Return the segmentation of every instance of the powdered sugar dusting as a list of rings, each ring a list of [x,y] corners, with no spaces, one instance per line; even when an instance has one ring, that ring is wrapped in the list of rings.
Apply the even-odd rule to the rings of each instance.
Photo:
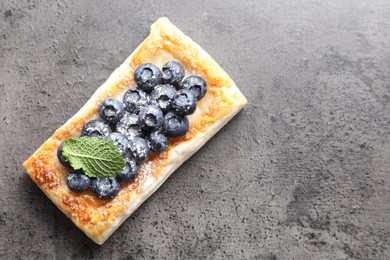
[[[143,164],[142,163],[141,170],[142,174],[143,174],[145,179],[151,177],[153,177],[153,161],[149,160],[151,161],[148,161]]]
[[[153,161],[154,160],[149,160],[141,165],[139,173],[137,177],[128,187],[129,190],[134,190],[134,189],[139,191],[143,189],[142,186],[143,188],[144,183],[148,182],[149,180],[153,178],[154,170],[155,172],[155,167]]]

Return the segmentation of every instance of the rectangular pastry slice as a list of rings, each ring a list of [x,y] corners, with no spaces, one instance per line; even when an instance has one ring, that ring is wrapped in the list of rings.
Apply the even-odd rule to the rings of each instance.
[[[127,59],[122,65],[113,72],[105,83],[101,85],[81,109],[52,135],[24,164],[24,168],[31,178],[53,202],[65,214],[90,238],[98,244],[102,244],[147,198],[153,194],[172,173],[198,150],[246,105],[247,101],[230,77],[226,73],[205,51],[177,28],[166,18],[161,18],[151,26],[151,33]],[[155,64],[160,67],[169,60],[176,60],[182,63],[187,75],[200,75],[207,83],[207,92],[203,99],[199,101],[195,113],[189,116],[190,127],[186,135],[172,141],[164,152],[152,156],[140,167],[140,171],[136,179],[124,186],[113,200],[102,200],[98,198],[90,191],[78,193],[72,192],[67,186],[66,177],[70,169],[61,165],[56,156],[57,149],[63,141],[72,138],[78,137],[85,123],[98,117],[98,105],[107,98],[115,98],[122,100],[124,93],[129,89],[135,87],[134,76],[134,71],[139,65],[149,62]]]

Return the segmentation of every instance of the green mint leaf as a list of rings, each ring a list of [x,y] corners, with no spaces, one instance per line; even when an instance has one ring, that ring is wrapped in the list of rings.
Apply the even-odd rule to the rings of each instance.
[[[70,163],[73,169],[78,170],[82,169],[85,174],[90,177],[102,178],[105,177],[110,177],[114,176],[122,171],[125,165],[125,162],[115,145],[109,140],[92,137],[81,137],[79,138],[73,138],[65,141],[63,147],[63,155]]]

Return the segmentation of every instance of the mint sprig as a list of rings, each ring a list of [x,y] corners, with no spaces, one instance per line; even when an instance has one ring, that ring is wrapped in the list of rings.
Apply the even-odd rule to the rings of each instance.
[[[122,171],[125,165],[125,162],[115,145],[109,140],[92,137],[81,137],[79,138],[73,138],[65,141],[63,147],[63,155],[70,163],[73,169],[78,170],[82,169],[86,176],[92,177],[101,178],[114,176]]]

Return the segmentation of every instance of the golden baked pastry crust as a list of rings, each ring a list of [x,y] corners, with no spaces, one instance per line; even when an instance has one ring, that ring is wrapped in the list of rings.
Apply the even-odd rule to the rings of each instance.
[[[150,34],[119,68],[115,70],[104,84],[100,86],[92,96],[78,112],[62,126],[24,163],[24,167],[31,178],[56,205],[63,212],[90,238],[98,244],[102,244],[120,225],[129,216],[185,161],[200,148],[237,113],[246,105],[247,101],[230,78],[216,62],[199,46],[186,36],[166,18],[161,18],[152,25]],[[133,182],[123,185],[118,196],[111,201],[104,201],[97,198],[89,191],[78,193],[71,192],[66,184],[66,175],[70,170],[60,164],[56,156],[56,151],[61,142],[69,138],[78,137],[84,124],[97,116],[98,105],[106,98],[119,96],[134,85],[133,76],[134,69],[143,63],[159,58],[160,53],[164,53],[165,57],[162,62],[168,61],[168,58],[180,61],[184,66],[187,72],[201,76],[205,79],[208,85],[208,91],[204,99],[198,102],[197,111],[189,117],[190,121],[190,131],[183,137],[172,141],[167,150],[160,154],[152,156],[141,168],[139,175]]]

